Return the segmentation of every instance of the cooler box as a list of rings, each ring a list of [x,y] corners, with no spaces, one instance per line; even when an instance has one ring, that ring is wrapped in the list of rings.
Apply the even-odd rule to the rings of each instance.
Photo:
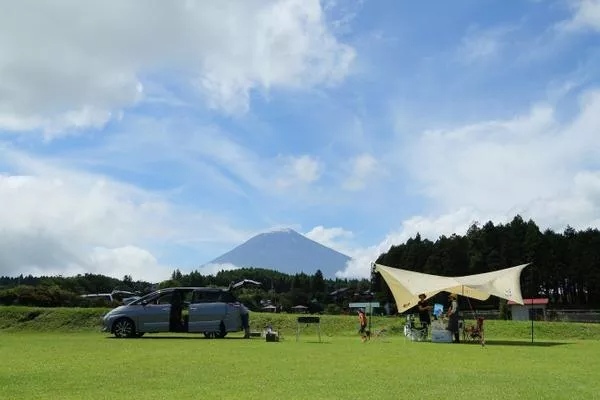
[[[279,336],[277,332],[266,333],[266,342],[279,342]]]
[[[439,329],[441,330],[432,330],[431,333],[431,340],[432,342],[445,343],[452,343],[453,339],[452,334],[450,331],[443,329]]]

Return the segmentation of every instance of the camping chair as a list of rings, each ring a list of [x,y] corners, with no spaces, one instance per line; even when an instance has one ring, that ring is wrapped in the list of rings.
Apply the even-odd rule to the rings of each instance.
[[[414,321],[414,315],[407,315],[406,322],[404,328],[404,333],[405,337],[410,339],[412,341],[422,341],[426,339],[428,335],[428,329],[427,325],[420,327],[416,327]]]
[[[477,317],[475,325],[465,326],[463,328],[463,341],[479,341],[483,347],[485,345],[484,332],[484,326],[483,328],[484,321],[484,317]]]

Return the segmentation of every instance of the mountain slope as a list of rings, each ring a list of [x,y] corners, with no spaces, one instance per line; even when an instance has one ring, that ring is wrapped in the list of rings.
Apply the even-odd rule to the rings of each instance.
[[[319,268],[326,278],[333,278],[336,272],[344,269],[350,257],[318,243],[306,237],[291,229],[286,229],[259,234],[210,262],[212,264],[232,264],[239,267],[256,267],[272,269],[289,274],[293,274],[302,272],[313,275]]]

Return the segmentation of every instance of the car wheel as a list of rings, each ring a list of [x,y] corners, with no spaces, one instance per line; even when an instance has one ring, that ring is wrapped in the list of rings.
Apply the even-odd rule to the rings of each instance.
[[[129,338],[135,336],[135,327],[133,321],[127,318],[121,318],[114,323],[113,330],[114,335],[118,338]]]

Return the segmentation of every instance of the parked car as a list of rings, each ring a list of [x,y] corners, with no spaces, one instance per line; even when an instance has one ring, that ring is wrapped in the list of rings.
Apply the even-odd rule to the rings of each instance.
[[[200,333],[208,337],[223,338],[229,332],[235,332],[243,329],[241,315],[244,309],[242,305],[229,288],[187,287],[177,287],[164,289],[156,291],[112,310],[103,317],[103,331],[109,332],[120,338],[140,337],[147,333],[174,332]]]

